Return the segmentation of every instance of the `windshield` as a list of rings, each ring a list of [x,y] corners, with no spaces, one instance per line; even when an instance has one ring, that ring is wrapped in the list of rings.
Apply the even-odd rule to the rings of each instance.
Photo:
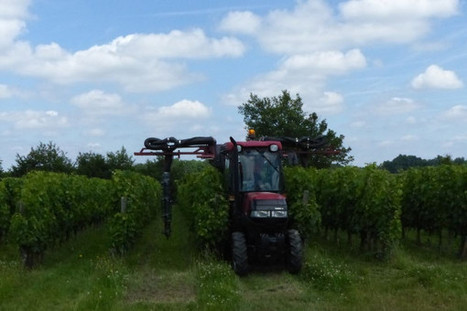
[[[270,152],[267,150],[249,149],[245,149],[238,155],[239,159],[240,181],[240,191],[265,191],[278,192],[280,189],[280,175],[279,171],[280,161],[280,154],[277,152]]]

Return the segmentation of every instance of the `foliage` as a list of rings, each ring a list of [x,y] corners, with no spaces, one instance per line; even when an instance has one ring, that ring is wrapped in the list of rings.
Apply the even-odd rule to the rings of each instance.
[[[10,220],[10,209],[8,204],[7,193],[6,187],[4,182],[0,179],[0,241],[1,243],[3,238],[6,234],[9,226]]]
[[[132,156],[127,154],[127,153],[126,149],[122,146],[120,150],[115,152],[108,152],[106,158],[106,162],[108,166],[111,171],[118,170],[132,170],[133,168],[134,160]]]
[[[104,156],[91,152],[85,153],[79,153],[76,160],[76,173],[80,175],[84,175],[90,177],[102,178],[111,179],[111,172],[108,164]]]
[[[19,196],[13,195],[15,203],[9,203],[18,207],[12,217],[9,232],[9,236],[18,246],[23,255],[24,263],[28,266],[33,266],[40,262],[45,250],[49,247],[66,240],[73,234],[91,224],[100,222],[112,212],[110,185],[108,181],[88,178],[81,176],[72,176],[61,173],[55,173],[36,171],[28,174],[21,181],[21,191]]]
[[[8,177],[4,178],[0,181],[0,243],[3,237],[4,239],[8,232],[11,217],[16,210],[17,204],[19,200],[21,192],[22,180],[21,178]]]
[[[381,242],[381,249],[376,249],[382,257],[388,257],[391,253],[394,247],[400,239],[401,229],[400,217],[401,213],[400,209],[400,197],[402,193],[398,180],[385,171],[379,169],[374,165],[369,165],[362,170],[363,186],[361,190],[361,195],[355,207],[355,211],[353,220],[357,222],[354,225],[360,234],[362,246],[366,243],[371,248],[373,243]]]
[[[454,163],[452,164],[463,164],[467,163],[467,161],[463,158],[457,158],[452,160],[450,156],[438,156],[435,158],[428,160],[423,159],[412,155],[400,155],[390,161],[384,161],[381,165],[382,168],[394,173],[407,170],[408,169],[414,167],[439,166],[438,165]]]
[[[153,159],[149,159],[144,163],[139,163],[134,165],[134,170],[140,174],[152,177],[157,180],[161,181],[161,178],[163,170],[163,158],[158,156],[157,158]]]
[[[321,216],[315,195],[317,191],[315,177],[316,179],[316,173],[314,168],[305,169],[301,167],[286,167],[284,171],[287,199],[289,211],[289,215],[293,224],[301,233],[302,238],[317,232],[321,222]]]
[[[161,202],[161,188],[159,183],[151,177],[146,176],[130,171],[124,171],[116,170],[112,177],[112,183],[114,190],[114,205],[121,205],[121,210],[112,217],[110,221],[109,228],[111,239],[111,246],[114,252],[119,254],[123,254],[128,251],[135,242],[136,238],[140,235],[143,229],[156,214]]]
[[[76,160],[76,170],[77,174],[84,175],[90,177],[94,177],[108,179],[112,178],[112,173],[117,170],[135,170],[134,160],[132,156],[127,153],[126,149],[122,145],[121,149],[115,152],[108,152],[105,157],[103,155],[92,152],[83,153],[79,153]]]
[[[203,247],[213,247],[225,239],[225,234],[227,231],[229,211],[229,207],[227,199],[225,198],[221,175],[214,167],[206,166],[204,170],[200,172],[187,175],[178,185],[178,204],[190,222],[190,226],[194,233],[198,242]]]
[[[467,256],[463,251],[465,248],[465,238],[467,234],[467,165],[441,165],[436,167],[414,168],[408,170],[400,176],[403,188],[402,205],[402,224],[405,229],[413,229],[417,230],[417,241],[421,244],[420,235],[421,229],[431,234],[436,233],[439,237],[439,242],[441,245],[442,233],[443,230],[448,230],[454,234],[464,238],[460,247],[461,257]]]
[[[33,170],[37,170],[53,172],[59,172],[68,173],[72,172],[73,168],[72,162],[60,148],[51,142],[45,144],[41,142],[36,148],[32,148],[27,156],[16,155],[16,165],[12,165],[11,171],[13,176],[18,177],[22,176]]]
[[[319,154],[311,155],[308,161],[308,165],[316,167],[328,167],[333,163],[343,165],[347,164],[353,160],[349,153],[351,149],[343,147],[344,135],[339,135],[328,127],[326,120],[319,121],[318,115],[314,112],[307,115],[303,110],[303,105],[301,97],[297,94],[295,100],[290,96],[289,92],[284,90],[278,97],[264,98],[260,98],[256,95],[251,94],[249,100],[239,107],[239,113],[243,115],[246,127],[255,129],[257,137],[267,136],[278,137],[284,136],[291,137],[301,137],[305,136],[313,138],[323,135],[326,136],[330,148],[341,150],[340,153],[335,155],[321,155]]]
[[[381,256],[386,257],[390,255],[400,236],[400,191],[396,178],[386,171],[378,169],[373,164],[363,169],[352,167],[316,170],[317,169],[303,169],[297,168],[285,170],[289,204],[291,212],[302,231],[309,232],[317,231],[317,219],[320,219],[326,235],[332,229],[336,235],[339,230],[347,232],[350,243],[352,235],[359,234],[361,241],[361,248],[372,251]],[[300,197],[305,189],[309,191],[308,205],[300,204]],[[316,210],[320,212],[316,216]]]

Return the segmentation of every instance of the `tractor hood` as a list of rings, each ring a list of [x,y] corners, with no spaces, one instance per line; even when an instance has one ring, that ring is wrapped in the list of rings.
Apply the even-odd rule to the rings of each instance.
[[[277,193],[267,192],[250,192],[245,194],[243,210],[245,215],[249,216],[253,218],[287,218],[287,205],[285,196]]]

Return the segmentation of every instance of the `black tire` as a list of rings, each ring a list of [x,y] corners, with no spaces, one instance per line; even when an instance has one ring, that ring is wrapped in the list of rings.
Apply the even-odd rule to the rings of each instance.
[[[248,258],[246,242],[245,236],[243,232],[232,232],[232,239],[231,243],[232,249],[232,266],[235,273],[240,276],[246,275],[249,269],[248,264]]]
[[[301,237],[298,231],[294,229],[290,229],[287,233],[288,241],[288,246],[287,267],[289,272],[293,274],[299,273],[302,267],[303,255],[303,245]]]

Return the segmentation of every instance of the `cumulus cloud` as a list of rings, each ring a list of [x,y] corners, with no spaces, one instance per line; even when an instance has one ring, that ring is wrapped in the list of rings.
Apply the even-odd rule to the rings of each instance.
[[[171,105],[154,108],[149,109],[143,113],[143,120],[150,126],[151,130],[159,136],[173,136],[177,137],[180,134],[186,135],[187,132],[194,133],[201,133],[200,129],[205,129],[206,125],[203,123],[212,113],[211,109],[199,101],[183,99]],[[195,137],[197,134],[193,134]]]
[[[400,138],[402,142],[403,141],[409,142],[411,141],[415,141],[419,140],[419,137],[415,135],[407,134],[409,135],[405,135]]]
[[[15,38],[19,35],[25,30],[26,24],[24,20],[28,15],[28,7],[30,3],[30,0],[2,0],[0,4],[1,9],[0,12],[0,51],[5,48],[12,44]]]
[[[455,89],[463,87],[463,83],[457,76],[455,72],[449,70],[445,70],[437,65],[430,65],[424,73],[420,74],[413,79],[411,83],[412,87],[416,89],[430,88],[447,89]]]
[[[317,72],[323,75],[336,75],[345,73],[353,69],[362,68],[366,66],[366,60],[363,54],[357,48],[344,53],[337,51],[323,51],[306,54],[300,54],[289,57],[282,65],[283,70],[297,72],[304,71],[309,73],[312,72]]]
[[[9,86],[2,84],[0,84],[0,99],[4,98],[8,98],[14,95],[12,94],[14,93]]]
[[[455,121],[455,120],[467,122],[467,105],[455,105],[448,110],[443,113],[443,119]]]
[[[413,0],[409,1],[401,0],[384,1],[376,0],[350,0],[339,5],[341,13],[346,19],[353,19],[374,20],[379,21],[383,19],[395,20],[393,18],[400,19],[427,18],[434,17],[447,17],[457,13],[458,1],[456,0],[445,0],[441,1],[437,0]]]
[[[245,34],[252,34],[256,33],[259,27],[260,27],[261,19],[260,17],[251,12],[247,11],[239,12],[241,11],[235,11],[229,13],[221,22],[219,29],[223,31],[238,33]]]
[[[104,136],[106,133],[106,131],[100,128],[92,128],[94,129],[90,129],[86,131],[85,130],[85,134],[89,136],[96,137]]]
[[[166,90],[181,85],[199,80],[202,76],[190,72],[186,67],[185,60],[227,57],[239,57],[244,53],[245,47],[238,39],[232,37],[210,38],[199,28],[186,31],[174,30],[168,33],[156,34],[133,34],[119,37],[106,44],[93,46],[87,49],[74,52],[66,51],[58,43],[43,44],[33,47],[27,42],[10,40],[8,47],[0,50],[0,69],[5,69],[22,75],[47,79],[55,83],[66,84],[81,82],[108,82],[120,84],[125,90],[132,92],[146,92]],[[10,31],[12,37],[16,37],[18,32]],[[0,27],[3,19],[0,14]]]
[[[127,112],[128,110],[119,94],[112,94],[106,93],[100,90],[93,90],[86,93],[81,94],[71,99],[71,103],[76,106],[82,109],[86,114],[93,115],[118,115]]]
[[[241,33],[249,33],[256,37],[266,50],[278,53],[294,54],[320,50],[326,50],[343,49],[381,42],[408,43],[421,38],[430,30],[430,20],[434,18],[443,18],[451,16],[458,12],[458,0],[416,0],[412,1],[400,0],[387,1],[371,0],[350,0],[339,4],[338,9],[335,13],[324,0],[310,0],[301,2],[292,10],[276,10],[261,18],[250,12],[244,12],[227,15],[221,23],[224,29]],[[242,26],[236,27],[234,24],[235,20],[240,21],[243,17],[246,21],[249,17],[254,23],[255,27],[249,28],[247,32]]]
[[[309,112],[316,112],[328,114],[334,114],[342,111],[344,107],[343,105],[344,99],[342,95],[338,93],[332,92],[324,92],[320,98],[314,102],[309,102],[305,103],[303,109]]]
[[[366,58],[357,48],[346,52],[336,51],[318,51],[313,53],[293,55],[284,59],[276,70],[258,76],[254,78],[245,85],[231,94],[226,95],[225,100],[228,104],[238,105],[246,100],[251,92],[263,97],[278,96],[277,91],[287,89],[293,94],[299,93],[305,104],[304,109],[309,112],[336,113],[342,111],[344,99],[341,94],[324,90],[325,83],[329,76],[345,74],[353,70],[360,69],[366,67]]]
[[[58,112],[53,110],[43,111],[25,110],[27,111],[0,112],[0,121],[7,123],[13,123],[14,127],[21,130],[25,129],[42,130],[53,130],[66,127],[69,125],[68,119],[64,116],[61,116]]]
[[[394,97],[389,100],[375,107],[376,113],[382,115],[390,115],[407,113],[417,109],[421,106],[413,100],[409,98]]]
[[[172,119],[189,118],[193,119],[200,118],[204,118],[208,117],[211,113],[211,109],[210,109],[202,103],[198,101],[193,101],[184,99],[170,106],[164,106],[157,109],[157,115],[163,119],[167,118]]]
[[[423,39],[430,29],[430,22],[436,18],[444,18],[458,14],[459,2],[455,0],[440,1],[436,0],[416,0],[412,1],[400,0],[387,1],[369,0],[352,0],[341,2],[335,10],[324,0],[299,1],[292,10],[273,10],[264,16],[260,16],[248,11],[228,13],[220,24],[220,29],[234,33],[250,35],[258,41],[265,51],[275,53],[284,57],[276,69],[258,76],[240,86],[233,92],[241,95],[227,94],[224,101],[237,105],[245,100],[251,92],[262,96],[277,96],[277,90],[286,89],[293,93],[299,93],[305,101],[314,103],[313,109],[318,112],[342,111],[343,101],[331,110],[322,100],[324,94],[329,91],[325,89],[327,80],[331,75],[347,74],[367,66],[367,61],[360,48],[380,43],[413,44]],[[407,110],[413,109],[414,103],[401,103],[397,101],[387,104],[385,110],[391,109],[388,105],[402,105]],[[395,112],[402,107],[391,107]]]

